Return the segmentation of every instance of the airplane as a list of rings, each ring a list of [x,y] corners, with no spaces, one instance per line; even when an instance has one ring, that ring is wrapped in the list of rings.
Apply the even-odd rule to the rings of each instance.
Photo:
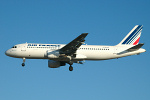
[[[146,52],[146,50],[142,48],[141,47],[145,44],[143,43],[139,43],[139,41],[143,27],[143,25],[136,25],[125,37],[120,43],[114,46],[96,45],[87,45],[83,42],[85,42],[85,37],[89,34],[87,33],[83,33],[76,38],[74,40],[67,44],[48,44],[30,43],[26,43],[14,45],[14,46],[6,51],[5,54],[8,56],[16,58],[22,58],[23,60],[22,66],[25,66],[25,60],[28,59],[48,59],[48,67],[51,68],[57,68],[61,66],[66,66],[64,65],[69,64],[69,71],[73,71],[73,66],[72,68],[73,63],[83,64],[85,60],[100,60],[117,59],[123,57],[134,55],[138,55],[141,53]]]

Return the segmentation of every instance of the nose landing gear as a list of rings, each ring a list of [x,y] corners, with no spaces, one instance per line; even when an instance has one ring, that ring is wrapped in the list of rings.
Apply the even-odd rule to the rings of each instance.
[[[25,58],[23,58],[22,68],[23,67],[25,66]]]
[[[25,65],[25,63],[22,63],[22,67],[26,66]]]

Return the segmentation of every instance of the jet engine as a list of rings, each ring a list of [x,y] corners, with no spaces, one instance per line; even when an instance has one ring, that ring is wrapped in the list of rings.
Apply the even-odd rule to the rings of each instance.
[[[52,60],[48,60],[48,67],[51,68],[57,68],[61,66],[65,66],[67,64],[64,62],[56,61]]]

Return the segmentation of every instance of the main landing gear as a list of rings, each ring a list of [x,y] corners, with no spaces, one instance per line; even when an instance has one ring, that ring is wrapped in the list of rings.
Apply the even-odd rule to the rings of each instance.
[[[73,71],[73,66],[72,68],[73,62],[71,60],[68,64],[70,65],[69,70],[69,71]]]
[[[73,71],[73,68],[70,64],[69,71]]]
[[[25,58],[23,58],[22,68],[23,67],[25,66]]]

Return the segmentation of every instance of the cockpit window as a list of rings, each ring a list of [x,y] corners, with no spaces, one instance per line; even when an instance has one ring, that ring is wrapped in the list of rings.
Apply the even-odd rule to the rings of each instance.
[[[17,48],[17,46],[13,46],[12,48]]]

